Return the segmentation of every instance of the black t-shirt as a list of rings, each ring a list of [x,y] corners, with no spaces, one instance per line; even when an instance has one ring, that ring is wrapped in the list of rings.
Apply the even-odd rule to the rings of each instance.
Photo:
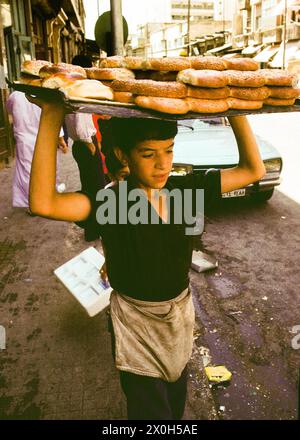
[[[193,235],[186,235],[186,223],[176,224],[172,213],[170,219],[170,225],[160,219],[159,224],[108,224],[102,225],[97,223],[96,218],[97,210],[102,202],[98,202],[90,198],[92,209],[90,216],[85,222],[76,223],[81,227],[92,226],[98,230],[105,249],[107,271],[110,284],[115,290],[126,295],[140,300],[151,301],[166,301],[178,296],[184,289],[188,287],[189,281],[188,275],[191,262],[193,247]],[[196,189],[204,189],[204,204],[205,212],[214,205],[221,198],[221,185],[220,170],[210,169],[203,175],[190,174],[179,178],[169,178],[165,187],[170,190],[177,187],[182,194],[184,189],[191,189],[195,198]],[[127,178],[128,190],[133,189],[131,179]],[[114,189],[117,202],[119,193],[118,184]],[[149,213],[154,210],[149,202]],[[170,207],[174,209],[174,203],[171,203]],[[132,204],[128,203],[128,210]]]

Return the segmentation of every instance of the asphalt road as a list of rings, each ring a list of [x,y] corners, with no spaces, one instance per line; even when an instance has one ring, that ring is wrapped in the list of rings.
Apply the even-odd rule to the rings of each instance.
[[[224,365],[234,374],[230,383],[227,387],[213,387],[212,391],[221,419],[297,419],[297,388],[298,370],[300,366],[300,350],[292,349],[292,328],[300,323],[299,291],[300,279],[299,269],[300,217],[300,205],[277,190],[272,198],[267,204],[256,205],[249,201],[237,199],[223,201],[219,209],[208,221],[202,239],[202,247],[217,258],[219,265],[216,270],[204,274],[191,273],[191,281],[195,300],[196,314],[203,325],[200,336],[196,341],[197,345],[209,348],[213,365]]]
[[[219,261],[219,268],[203,275],[192,272],[191,277],[197,315],[203,325],[201,334],[196,343],[209,349],[213,365],[225,365],[233,374],[230,385],[225,387],[212,387],[212,392],[221,419],[295,419],[298,415],[298,382],[300,363],[300,349],[296,350],[292,348],[293,327],[300,325],[299,274],[300,190],[300,144],[300,113],[252,116],[248,117],[254,132],[269,141],[278,149],[283,159],[282,183],[276,190],[272,199],[266,204],[256,205],[243,199],[227,200],[222,203],[217,213],[210,218],[206,226],[206,232],[202,237],[202,247],[213,254]]]

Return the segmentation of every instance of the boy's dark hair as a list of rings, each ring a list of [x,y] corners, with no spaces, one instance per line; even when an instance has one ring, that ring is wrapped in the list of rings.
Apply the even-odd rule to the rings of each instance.
[[[72,64],[80,66],[84,68],[88,68],[92,67],[92,61],[90,57],[86,55],[82,54],[78,55],[76,55],[72,60]]]
[[[103,151],[105,155],[113,147],[118,146],[122,151],[128,155],[130,152],[137,144],[146,140],[164,140],[175,137],[177,133],[177,121],[169,121],[153,119],[131,118],[112,118],[109,120],[99,120],[99,128],[102,136]]]
[[[105,158],[105,162],[108,170],[114,177],[123,167],[122,163],[119,161],[115,154],[113,149],[111,149],[108,153]]]

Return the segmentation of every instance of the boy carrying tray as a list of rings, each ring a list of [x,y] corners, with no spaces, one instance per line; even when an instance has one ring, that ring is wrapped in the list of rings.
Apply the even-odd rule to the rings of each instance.
[[[211,169],[203,176],[191,174],[176,180],[168,178],[172,167],[174,138],[177,132],[177,122],[146,119],[122,119],[112,118],[110,129],[114,151],[120,162],[129,168],[130,174],[125,181],[99,192],[96,200],[81,192],[58,194],[55,188],[56,162],[56,146],[60,128],[65,115],[65,109],[59,104],[35,101],[42,109],[40,125],[32,166],[30,188],[30,208],[33,213],[48,218],[79,223],[82,227],[89,223],[97,227],[105,249],[108,278],[113,288],[110,305],[113,335],[113,350],[122,388],[126,396],[128,419],[171,420],[180,420],[184,413],[187,385],[187,364],[192,352],[195,315],[188,275],[191,261],[193,235],[188,231],[186,219],[179,221],[177,214],[185,194],[191,194],[194,202],[198,190],[204,189],[204,205],[205,209],[220,199],[222,193],[243,187],[262,178],[266,172],[253,134],[246,118],[241,116],[231,117],[230,122],[237,141],[240,160],[236,167],[224,170]],[[168,198],[168,194],[175,189],[177,196]],[[136,206],[137,192],[140,196],[139,210]],[[102,191],[108,191],[107,198]]]

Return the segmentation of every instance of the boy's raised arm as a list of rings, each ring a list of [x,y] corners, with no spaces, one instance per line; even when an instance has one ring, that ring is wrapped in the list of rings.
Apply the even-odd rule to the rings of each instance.
[[[38,135],[36,142],[31,171],[30,184],[29,205],[32,212],[38,215],[59,220],[70,221],[81,221],[87,218],[91,210],[91,205],[87,196],[79,193],[67,193],[59,194],[56,190],[55,184],[56,180],[56,162],[57,148],[59,133],[66,111],[62,105],[55,103],[46,103],[30,97],[30,101],[40,106],[42,110]]]
[[[221,169],[221,193],[232,191],[232,190],[241,188],[261,179],[265,175],[266,171],[264,164],[261,158],[258,146],[254,135],[246,117],[244,116],[237,116],[228,118],[236,138],[239,151],[239,163],[236,167],[228,169]]]

